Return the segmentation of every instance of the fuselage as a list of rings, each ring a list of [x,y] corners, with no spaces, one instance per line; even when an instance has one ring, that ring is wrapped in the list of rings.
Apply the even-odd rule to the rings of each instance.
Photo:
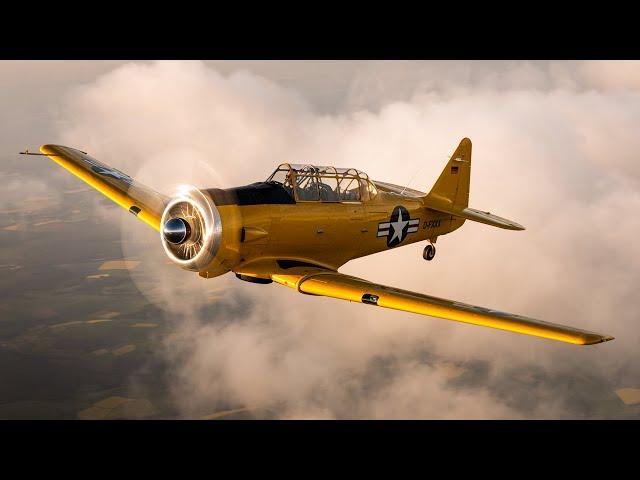
[[[363,201],[301,201],[287,194],[280,186],[260,182],[248,186],[225,190],[217,189],[207,190],[220,214],[225,248],[223,264],[219,267],[234,271],[255,261],[269,258],[302,262],[337,269],[350,260],[405,245],[426,240],[434,241],[438,237],[459,228],[463,223],[463,219],[429,209],[424,197],[397,193],[378,187],[375,194]],[[211,275],[223,273],[211,271]]]

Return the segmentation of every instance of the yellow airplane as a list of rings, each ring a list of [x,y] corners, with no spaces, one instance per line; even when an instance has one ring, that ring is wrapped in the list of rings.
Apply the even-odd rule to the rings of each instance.
[[[338,272],[338,268],[350,260],[416,242],[427,241],[422,257],[432,261],[436,252],[434,245],[438,237],[459,229],[467,219],[508,230],[524,230],[522,226],[510,220],[468,207],[471,164],[471,141],[464,137],[429,193],[369,179],[366,174],[356,169],[282,164],[265,181],[230,189],[206,189],[184,188],[171,199],[135,181],[125,173],[104,164],[82,151],[65,146],[42,145],[41,152],[159,232],[164,251],[178,266],[198,273],[201,277],[212,278],[232,271],[241,280],[258,283],[276,282],[306,294],[324,296],[479,325],[581,345],[594,344],[612,340],[610,336],[377,284]]]

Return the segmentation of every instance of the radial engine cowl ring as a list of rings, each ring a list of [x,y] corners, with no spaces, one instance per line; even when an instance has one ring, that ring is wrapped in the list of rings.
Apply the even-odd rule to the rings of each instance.
[[[187,270],[200,271],[209,265],[214,258],[220,246],[222,232],[220,219],[218,211],[210,197],[194,187],[181,187],[177,196],[172,199],[165,209],[161,219],[161,226],[160,230],[161,240],[166,253],[172,261]]]

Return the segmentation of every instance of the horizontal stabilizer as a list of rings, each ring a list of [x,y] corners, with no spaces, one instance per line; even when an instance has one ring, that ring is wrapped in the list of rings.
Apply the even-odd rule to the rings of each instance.
[[[491,214],[490,212],[485,212],[467,207],[463,209],[447,208],[435,208],[430,206],[429,209],[448,214],[458,217],[486,224],[500,228],[512,230],[524,230],[525,227],[511,220]]]

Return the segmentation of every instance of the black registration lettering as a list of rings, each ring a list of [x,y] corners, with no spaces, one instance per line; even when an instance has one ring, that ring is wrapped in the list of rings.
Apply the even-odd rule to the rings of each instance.
[[[423,227],[424,230],[432,228],[431,229],[439,227],[441,224],[441,220],[432,220],[428,221],[425,221]]]

